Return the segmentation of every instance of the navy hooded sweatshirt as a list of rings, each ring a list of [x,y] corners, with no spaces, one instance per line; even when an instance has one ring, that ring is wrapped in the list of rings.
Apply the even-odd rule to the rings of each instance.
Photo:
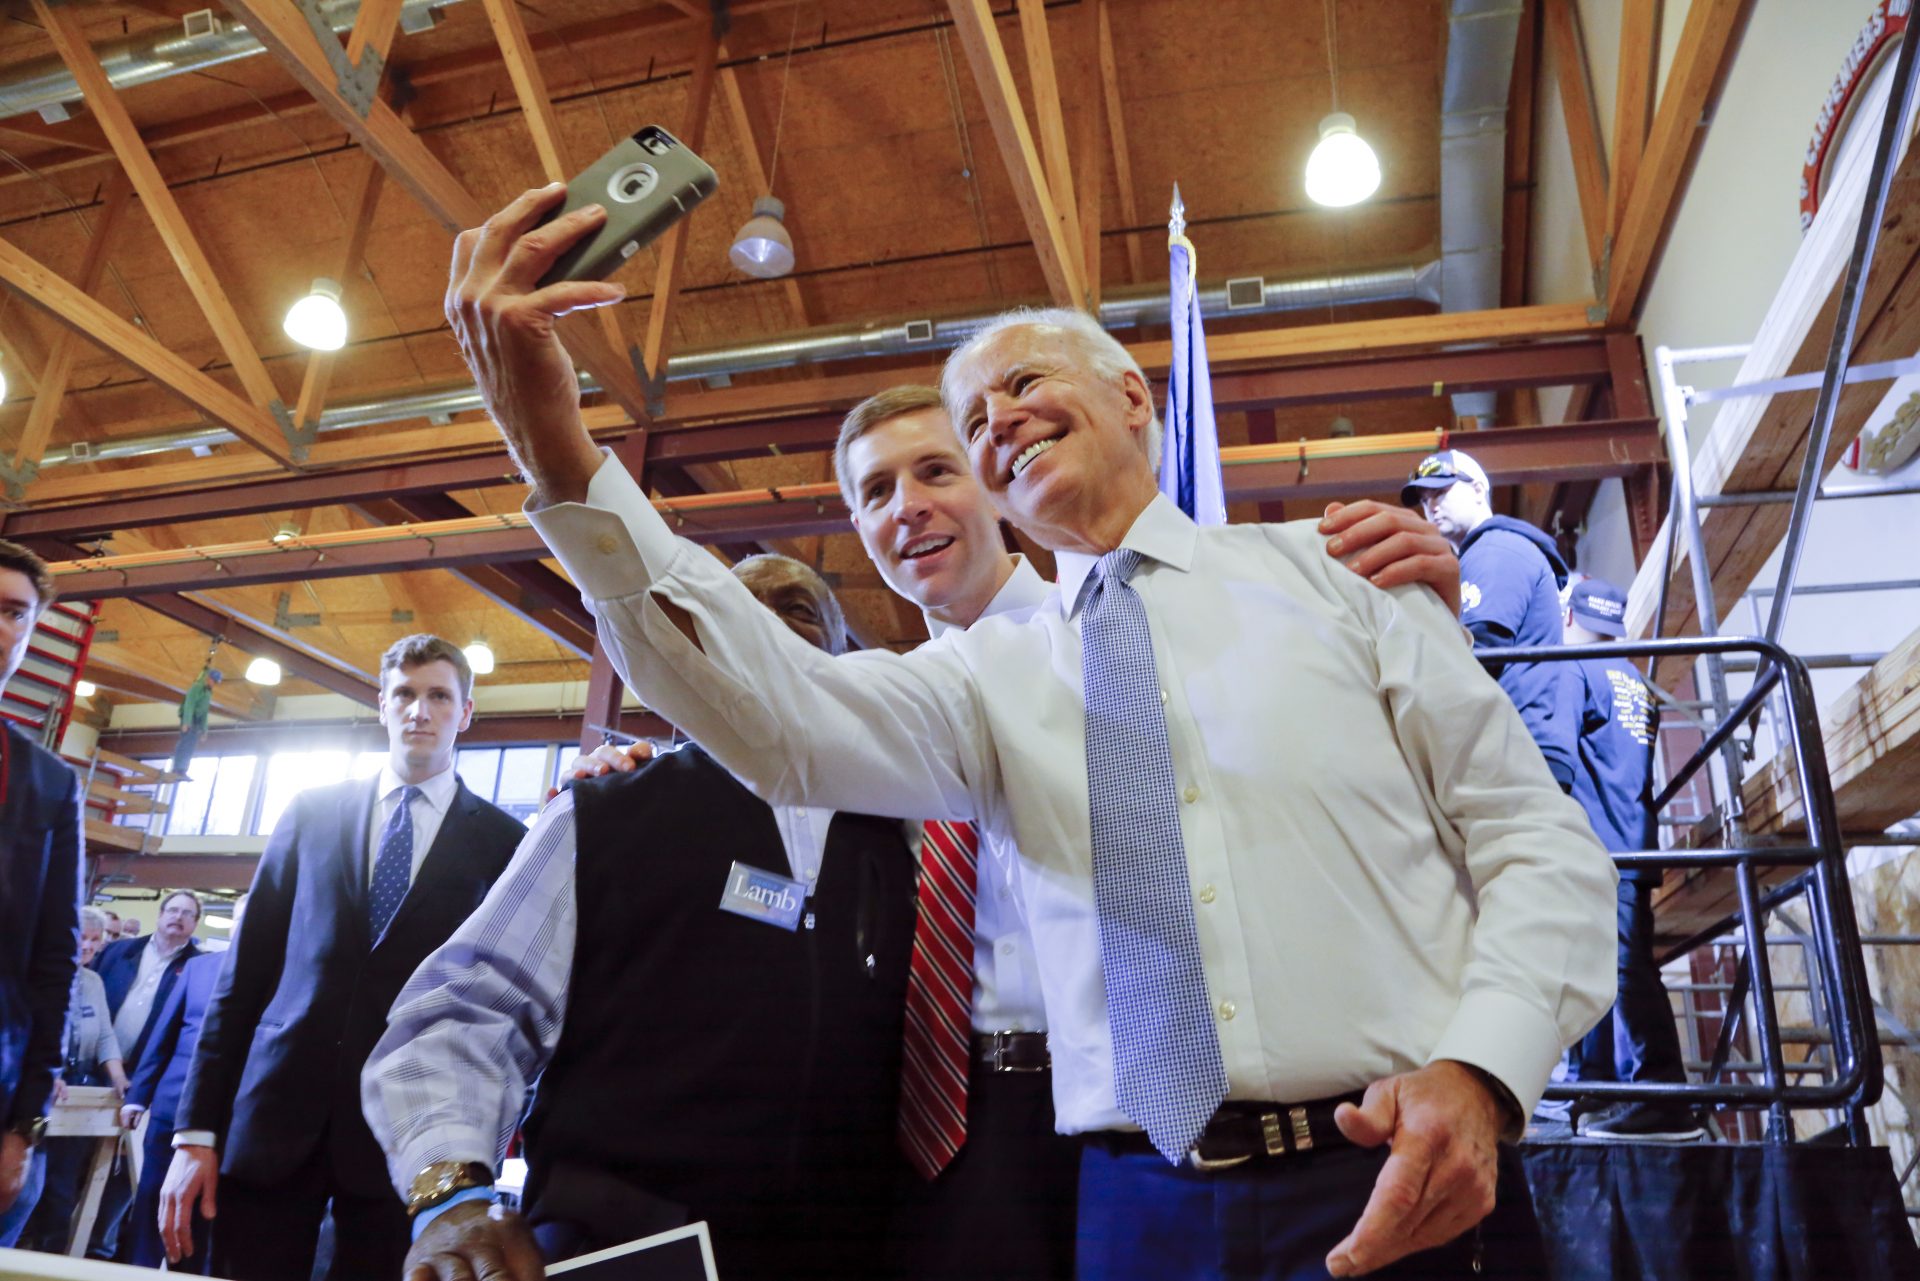
[[[1477,647],[1558,646],[1563,640],[1561,593],[1570,573],[1552,540],[1535,526],[1498,514],[1483,522],[1466,537],[1460,552],[1462,623],[1472,632]],[[1579,699],[1575,691],[1578,675],[1569,663],[1504,664],[1493,672],[1516,707],[1562,789],[1570,789],[1578,773]]]

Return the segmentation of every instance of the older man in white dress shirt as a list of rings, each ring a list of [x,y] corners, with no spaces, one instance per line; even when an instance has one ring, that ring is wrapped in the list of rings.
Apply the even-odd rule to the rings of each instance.
[[[785,638],[710,555],[672,535],[627,473],[590,443],[553,316],[619,298],[620,286],[590,281],[533,288],[548,261],[605,215],[589,209],[534,229],[559,189],[530,192],[457,243],[448,310],[495,418],[534,480],[534,521],[585,594],[623,671],[639,692],[769,798],[935,817],[971,817],[1022,851],[1012,876],[1032,932],[1051,1032],[1059,1126],[1097,1138],[1083,1179],[1082,1276],[1352,1276],[1406,1259],[1407,1275],[1467,1275],[1508,1265],[1468,1231],[1494,1206],[1496,1141],[1535,1101],[1561,1051],[1610,1001],[1612,868],[1576,808],[1559,793],[1511,706],[1474,662],[1446,610],[1419,588],[1376,589],[1332,563],[1308,525],[1198,529],[1157,493],[1145,443],[1155,421],[1148,384],[1120,346],[1072,312],[1015,317],[980,334],[949,362],[943,388],[975,477],[1001,511],[1058,554],[1059,589],[1027,622],[991,620],[903,655],[864,653],[835,660]]]

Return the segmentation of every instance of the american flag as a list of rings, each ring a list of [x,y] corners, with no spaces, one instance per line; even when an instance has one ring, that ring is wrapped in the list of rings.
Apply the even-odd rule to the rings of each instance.
[[[1160,488],[1200,525],[1226,524],[1223,480],[1197,281],[1195,248],[1185,236],[1184,207],[1176,184],[1169,230],[1172,359],[1165,405]]]

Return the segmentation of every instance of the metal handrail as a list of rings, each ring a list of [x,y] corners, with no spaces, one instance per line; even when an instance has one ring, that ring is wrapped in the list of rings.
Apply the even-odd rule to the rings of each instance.
[[[1713,636],[1651,639],[1597,644],[1489,649],[1476,652],[1484,663],[1573,662],[1588,659],[1718,658],[1731,653],[1753,654],[1762,672],[1753,689],[1721,719],[1659,792],[1652,807],[1656,817],[1777,686],[1785,704],[1783,723],[1808,830],[1805,843],[1753,847],[1655,850],[1614,855],[1618,867],[1731,867],[1736,879],[1740,908],[1695,939],[1703,944],[1737,925],[1746,949],[1742,978],[1752,993],[1753,1021],[1764,1082],[1581,1082],[1548,1088],[1547,1097],[1602,1102],[1660,1099],[1683,1104],[1767,1108],[1769,1141],[1790,1143],[1789,1109],[1845,1107],[1851,1141],[1865,1142],[1863,1109],[1877,1099],[1881,1089],[1880,1049],[1867,988],[1859,927],[1845,883],[1845,855],[1810,678],[1804,661],[1767,638]],[[1797,1074],[1783,1060],[1765,928],[1766,913],[1784,899],[1806,893],[1813,922],[1809,949],[1815,955],[1834,1048],[1832,1076],[1815,1084],[1792,1084]],[[1806,868],[1786,886],[1762,892],[1757,868]]]

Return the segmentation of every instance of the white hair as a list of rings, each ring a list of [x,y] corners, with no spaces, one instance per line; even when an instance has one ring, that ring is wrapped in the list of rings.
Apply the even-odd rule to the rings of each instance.
[[[1151,382],[1131,352],[1090,314],[1076,309],[1019,307],[999,314],[973,333],[961,346],[951,353],[942,370],[940,389],[955,430],[964,434],[962,410],[954,384],[957,370],[973,358],[1004,330],[1023,327],[1059,330],[1095,374],[1118,384],[1129,371],[1138,375],[1147,386],[1151,408]],[[1157,471],[1160,461],[1163,427],[1156,410],[1144,432],[1149,464]]]
[[[107,925],[106,913],[99,908],[89,905],[85,905],[80,908],[79,916],[82,928],[91,928],[96,929],[104,933]]]

